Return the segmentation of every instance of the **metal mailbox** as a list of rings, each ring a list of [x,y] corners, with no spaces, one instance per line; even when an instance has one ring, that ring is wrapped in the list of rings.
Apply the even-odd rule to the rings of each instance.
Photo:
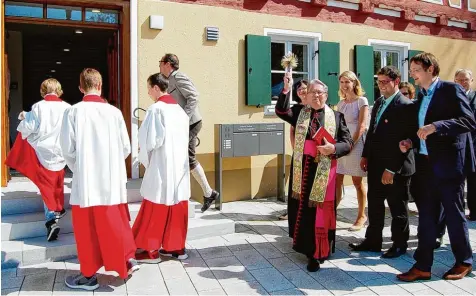
[[[222,195],[222,160],[224,158],[250,156],[278,154],[278,174],[277,179],[278,183],[277,194],[279,200],[284,201],[285,199],[284,191],[285,175],[285,148],[284,123],[258,123],[254,124],[215,124],[215,170],[216,186]],[[222,196],[216,202],[215,207],[220,210],[222,205]]]

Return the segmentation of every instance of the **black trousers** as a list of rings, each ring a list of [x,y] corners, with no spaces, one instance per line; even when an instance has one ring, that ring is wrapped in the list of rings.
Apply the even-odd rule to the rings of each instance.
[[[418,237],[418,247],[414,254],[415,263],[414,267],[423,271],[430,271],[433,263],[435,241],[441,229],[440,223],[441,209],[442,205],[444,213],[452,250],[456,263],[463,263],[472,264],[472,250],[469,241],[469,236],[467,223],[464,214],[464,178],[447,179],[437,178],[433,172],[428,159],[424,156],[418,155],[416,158],[416,174],[413,176],[412,181],[416,187],[414,198],[419,212]]]
[[[381,169],[373,173],[369,169],[368,180],[368,211],[369,225],[366,232],[366,239],[373,245],[382,246],[382,232],[384,227],[385,217],[385,201],[386,199],[392,216],[391,229],[391,239],[394,245],[402,248],[407,247],[409,236],[408,203],[408,196],[410,181],[410,177],[402,176],[396,173],[394,176],[393,184],[385,185],[381,184],[381,179],[383,172]]]

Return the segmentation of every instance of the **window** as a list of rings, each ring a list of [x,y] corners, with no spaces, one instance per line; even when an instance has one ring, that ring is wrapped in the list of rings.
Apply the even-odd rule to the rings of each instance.
[[[283,78],[285,71],[281,65],[281,59],[286,53],[291,52],[297,56],[298,62],[298,66],[293,71],[293,77],[294,81],[301,79],[305,79],[309,80],[309,71],[310,67],[309,62],[310,51],[309,53],[310,44],[296,41],[272,41],[271,46],[271,74],[272,96],[277,96],[281,93],[284,86]]]
[[[284,85],[283,78],[285,71],[281,66],[281,59],[289,51],[293,52],[298,57],[298,66],[293,71],[293,79],[296,80],[302,78],[310,80],[314,78],[317,74],[318,61],[317,56],[314,55],[314,51],[318,48],[318,43],[322,38],[320,33],[278,29],[264,28],[264,36],[271,36],[271,79],[272,95],[279,95]],[[277,101],[272,101],[271,105],[264,107],[264,115],[275,116],[275,111],[274,107]]]
[[[97,22],[115,24],[119,23],[119,15],[117,11],[108,10],[96,9],[91,9],[87,8],[85,14],[85,21],[90,22]]]
[[[24,17],[37,18],[43,18],[43,4],[26,3],[20,2],[12,2],[8,1],[6,2],[5,3],[5,15],[8,16]]]
[[[82,19],[82,12],[80,7],[71,7],[52,5],[48,5],[47,8],[47,18],[51,19],[70,20],[77,21],[81,21]]]
[[[369,45],[373,46],[374,50],[374,98],[376,99],[380,97],[380,92],[377,83],[377,72],[382,68],[386,66],[393,66],[397,67],[400,71],[402,76],[402,81],[408,81],[408,64],[407,59],[408,55],[408,51],[410,47],[408,43],[403,43],[390,41],[376,40],[370,40]]]

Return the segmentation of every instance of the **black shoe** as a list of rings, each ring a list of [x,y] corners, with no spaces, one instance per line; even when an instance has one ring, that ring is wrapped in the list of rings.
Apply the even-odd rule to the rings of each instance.
[[[404,254],[405,254],[407,250],[407,246],[403,247],[398,247],[394,245],[392,245],[392,247],[385,252],[383,253],[382,258],[395,258],[399,257]]]
[[[56,219],[59,219],[65,216],[66,214],[66,210],[63,208],[62,210],[58,212],[54,212],[54,213],[56,217]]]
[[[308,261],[307,270],[310,272],[315,272],[319,270],[320,268],[320,264],[318,260],[313,258],[309,258]]]
[[[47,229],[47,241],[53,241],[57,239],[59,234],[60,228],[58,225],[56,220],[51,220],[47,222],[46,223],[45,225]]]
[[[441,247],[442,244],[443,246],[443,236],[439,237],[436,240],[434,249],[437,249]]]
[[[201,210],[202,213],[209,209],[209,208],[214,201],[218,198],[220,194],[217,191],[213,190],[211,196],[209,197],[204,197],[204,202],[202,207]]]
[[[368,240],[364,240],[359,244],[354,243],[350,243],[349,246],[352,250],[357,251],[362,251],[377,252],[381,252],[381,244],[380,246],[371,244]]]

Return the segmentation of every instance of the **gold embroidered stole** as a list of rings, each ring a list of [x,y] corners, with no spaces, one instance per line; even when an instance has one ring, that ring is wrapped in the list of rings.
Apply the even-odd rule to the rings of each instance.
[[[302,184],[302,169],[305,142],[307,133],[309,128],[312,110],[308,105],[301,110],[296,124],[295,135],[295,145],[293,161],[293,174],[292,197],[297,199],[301,198]],[[324,201],[327,189],[327,185],[331,164],[331,157],[316,157],[315,162],[319,163],[318,164],[311,191],[309,199],[309,205],[315,207],[320,202]],[[324,115],[324,122],[322,126],[335,138],[336,134],[336,122],[334,113],[332,109],[325,104]]]

